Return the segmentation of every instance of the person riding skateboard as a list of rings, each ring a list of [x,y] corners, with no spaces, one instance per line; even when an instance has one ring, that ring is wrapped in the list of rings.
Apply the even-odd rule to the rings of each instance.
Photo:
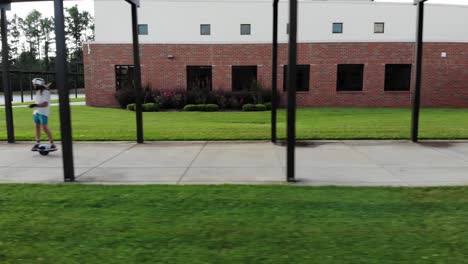
[[[57,149],[53,142],[52,135],[48,126],[48,118],[50,110],[50,93],[48,89],[50,85],[45,83],[44,79],[40,78],[36,78],[32,80],[33,86],[36,91],[35,98],[35,103],[27,106],[34,109],[33,114],[33,118],[35,125],[36,139],[36,143],[31,150],[36,151],[40,148],[41,134],[41,126],[46,134],[50,143],[49,148],[52,149]]]

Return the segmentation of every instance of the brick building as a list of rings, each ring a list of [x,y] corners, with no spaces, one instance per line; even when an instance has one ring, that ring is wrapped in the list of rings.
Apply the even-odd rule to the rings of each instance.
[[[340,106],[363,107],[404,107],[410,105],[414,55],[416,8],[412,4],[390,3],[378,3],[370,1],[330,1],[307,0],[299,2],[297,99],[300,107],[329,107]],[[252,81],[257,81],[267,88],[271,87],[271,65],[272,1],[256,0],[249,1],[241,0],[142,0],[139,16],[141,49],[142,81],[156,89],[202,89],[237,91],[249,89]],[[428,5],[426,7],[423,64],[422,107],[468,107],[468,10],[468,6]],[[111,107],[118,106],[114,96],[116,90],[132,84],[133,57],[131,41],[130,10],[125,1],[95,0],[96,41],[84,44],[85,79],[88,105]],[[278,85],[281,97],[285,102],[284,79],[287,62],[287,0],[280,4],[279,21],[279,45]]]

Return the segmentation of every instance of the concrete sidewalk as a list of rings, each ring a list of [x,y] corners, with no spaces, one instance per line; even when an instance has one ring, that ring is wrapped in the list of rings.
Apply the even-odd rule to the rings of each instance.
[[[285,166],[286,148],[263,141],[252,142],[156,142],[141,144],[122,142],[78,142],[74,144],[75,168],[78,183],[128,184],[260,184],[285,183]],[[298,147],[296,152],[297,160],[296,168],[298,184],[309,185],[385,186],[423,186],[468,185],[468,142],[458,141],[427,142],[419,144],[402,141],[314,141],[306,146]],[[29,150],[33,144],[29,142],[13,144],[0,142],[0,183],[63,183],[61,151],[42,156]]]

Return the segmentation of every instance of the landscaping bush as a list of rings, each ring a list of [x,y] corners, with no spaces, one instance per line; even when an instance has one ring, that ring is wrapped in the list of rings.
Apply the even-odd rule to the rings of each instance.
[[[121,108],[125,108],[130,104],[135,103],[136,99],[136,94],[134,89],[132,88],[122,88],[115,92],[115,97],[119,104]]]
[[[134,103],[130,104],[129,103],[126,107],[127,110],[134,111],[136,110],[136,104]]]
[[[120,89],[115,93],[115,97],[119,104],[121,108],[126,108],[128,104],[132,104],[136,102],[136,92],[134,88],[132,87],[126,87]],[[148,84],[143,88],[142,97],[142,102],[145,103],[153,103],[155,102],[153,92],[150,85]]]
[[[159,110],[159,105],[155,103],[145,103],[147,104],[142,104],[142,111],[145,112],[154,112]],[[133,104],[128,104],[126,107],[126,109],[132,111],[136,111],[136,103],[131,103]]]
[[[246,104],[242,106],[242,110],[245,111],[266,111],[266,106],[262,104]]]
[[[152,89],[150,84],[146,84],[143,88],[143,94],[142,96],[143,100],[143,104],[148,103],[155,103],[154,94],[153,90]]]
[[[196,105],[192,104],[188,104],[190,105],[186,105],[183,109],[185,111],[205,111],[210,112],[217,111],[219,110],[219,106],[215,104],[198,104]]]
[[[155,103],[147,103],[142,105],[142,111],[147,112],[152,112],[159,111],[159,105]]]
[[[189,104],[197,104],[195,105],[205,104],[207,103],[208,97],[211,91],[205,90],[194,89],[194,90],[187,91],[187,99],[186,103]]]
[[[227,101],[226,108],[231,109],[241,109],[242,104],[239,101],[235,96],[231,96],[233,97],[229,97],[229,99],[227,99]]]
[[[153,90],[154,101],[158,104],[161,109],[182,109],[187,103],[187,94],[185,91],[178,89],[174,89],[176,90]]]
[[[204,108],[204,111],[211,112],[217,111],[219,110],[219,106],[215,104],[206,104]]]
[[[201,108],[199,107],[200,105],[189,104],[187,105],[183,108],[183,111],[200,111],[199,109]]]
[[[217,95],[217,103],[220,107],[222,109],[241,109],[243,104],[256,104],[261,102],[259,101],[263,102],[263,98],[259,97],[259,96],[256,92],[250,91],[237,91],[235,92],[226,92]]]
[[[272,110],[272,103],[270,102],[268,102],[264,104],[266,108],[266,110]]]

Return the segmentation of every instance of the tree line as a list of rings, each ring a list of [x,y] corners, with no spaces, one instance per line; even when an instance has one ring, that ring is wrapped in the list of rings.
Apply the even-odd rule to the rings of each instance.
[[[9,61],[14,68],[24,70],[45,71],[54,70],[55,58],[55,47],[54,18],[45,16],[40,12],[34,9],[25,17],[19,17],[15,14],[7,21],[8,29],[9,57]],[[67,52],[67,59],[70,64],[80,63],[82,60],[82,42],[94,40],[94,19],[89,12],[79,10],[77,5],[69,8],[65,8],[65,28]]]

